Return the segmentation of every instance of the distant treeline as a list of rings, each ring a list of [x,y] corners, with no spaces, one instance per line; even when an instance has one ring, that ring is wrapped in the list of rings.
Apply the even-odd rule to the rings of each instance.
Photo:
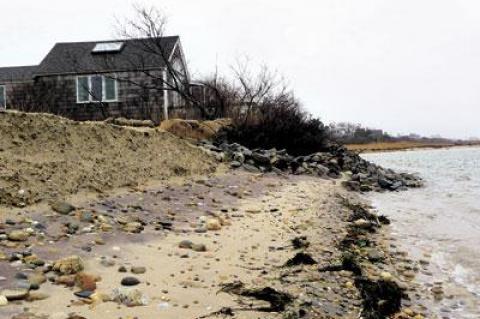
[[[399,135],[393,136],[380,129],[377,129],[365,127],[359,124],[344,122],[339,123],[334,123],[329,125],[328,128],[330,139],[342,144],[363,144],[374,143],[393,142],[406,141],[422,143],[437,144],[455,144],[459,143],[462,144],[466,141],[448,139],[439,136],[431,137],[423,137],[417,134]]]

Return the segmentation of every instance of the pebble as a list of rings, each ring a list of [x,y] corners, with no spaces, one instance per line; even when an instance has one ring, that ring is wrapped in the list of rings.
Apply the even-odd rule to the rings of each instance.
[[[84,264],[81,258],[77,256],[71,256],[55,261],[53,265],[53,270],[61,274],[66,275],[75,274],[83,270],[84,268]]]
[[[75,210],[75,207],[72,205],[66,202],[60,201],[62,202],[57,202],[50,206],[56,212],[63,215],[67,215],[74,210]]]
[[[194,245],[192,241],[188,240],[183,240],[179,243],[178,247],[180,248],[187,249],[191,249],[193,245]]]
[[[28,295],[29,291],[29,290],[25,288],[13,288],[11,289],[5,289],[0,292],[0,295],[4,296],[8,301],[16,300],[20,300],[25,298]]]
[[[8,300],[4,295],[0,295],[0,307],[8,305]]]
[[[206,252],[207,250],[206,245],[202,244],[192,244],[194,245],[190,248],[194,251],[197,252]]]
[[[206,226],[207,230],[213,231],[220,230],[221,228],[221,224],[219,220],[214,218],[212,219],[208,219],[206,223]]]
[[[124,286],[134,286],[139,284],[140,282],[137,278],[133,277],[124,277],[121,281],[121,285]]]
[[[143,306],[148,304],[148,300],[142,293],[142,292],[136,289],[131,289],[120,287],[122,288],[117,288],[113,290],[111,299],[116,302],[123,304],[129,307],[139,306]]]
[[[93,291],[85,290],[84,291],[76,292],[75,291],[74,295],[80,298],[90,298],[93,293]]]
[[[144,274],[146,271],[146,267],[138,266],[131,268],[131,272],[134,274]]]
[[[9,233],[8,234],[8,239],[12,241],[25,241],[28,239],[29,235],[29,233],[23,230],[14,230]]]
[[[95,291],[97,287],[95,283],[101,279],[97,276],[91,274],[85,273],[81,272],[83,273],[78,273],[75,277],[75,283],[77,287],[84,291]]]

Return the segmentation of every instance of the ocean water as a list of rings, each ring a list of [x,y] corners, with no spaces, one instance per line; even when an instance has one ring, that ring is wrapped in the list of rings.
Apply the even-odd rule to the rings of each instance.
[[[424,188],[394,193],[370,194],[369,197],[379,213],[384,214],[392,219],[392,229],[394,237],[399,239],[400,246],[409,253],[411,257],[429,261],[428,270],[420,272],[417,278],[425,292],[429,294],[432,286],[441,282],[444,292],[442,298],[429,298],[429,306],[439,318],[452,318],[467,319],[480,318],[480,148],[465,148],[405,151],[399,152],[367,154],[363,157],[382,166],[405,172],[417,173],[424,179],[426,184]]]

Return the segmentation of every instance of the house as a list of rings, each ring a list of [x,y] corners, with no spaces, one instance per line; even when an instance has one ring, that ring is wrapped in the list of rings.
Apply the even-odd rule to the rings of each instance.
[[[171,114],[180,115],[184,110],[185,102],[177,92],[170,88],[189,84],[189,75],[179,36],[169,37],[91,42],[57,43],[38,66],[7,67],[0,68],[0,107],[30,112],[48,112],[64,116],[76,120],[102,120],[109,117],[123,117],[137,119],[150,119],[157,123]]]

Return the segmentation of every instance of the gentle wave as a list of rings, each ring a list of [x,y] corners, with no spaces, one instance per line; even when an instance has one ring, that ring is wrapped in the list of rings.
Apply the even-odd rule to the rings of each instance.
[[[401,239],[404,246],[411,254],[421,256],[427,252],[431,252],[430,268],[433,274],[431,281],[444,280],[444,287],[454,298],[445,299],[433,304],[434,310],[440,317],[455,318],[480,318],[480,148],[454,148],[448,149],[408,151],[364,155],[365,158],[383,166],[404,172],[417,173],[425,180],[426,186],[422,189],[399,193],[371,194],[371,200],[381,213],[394,219],[393,230]]]

